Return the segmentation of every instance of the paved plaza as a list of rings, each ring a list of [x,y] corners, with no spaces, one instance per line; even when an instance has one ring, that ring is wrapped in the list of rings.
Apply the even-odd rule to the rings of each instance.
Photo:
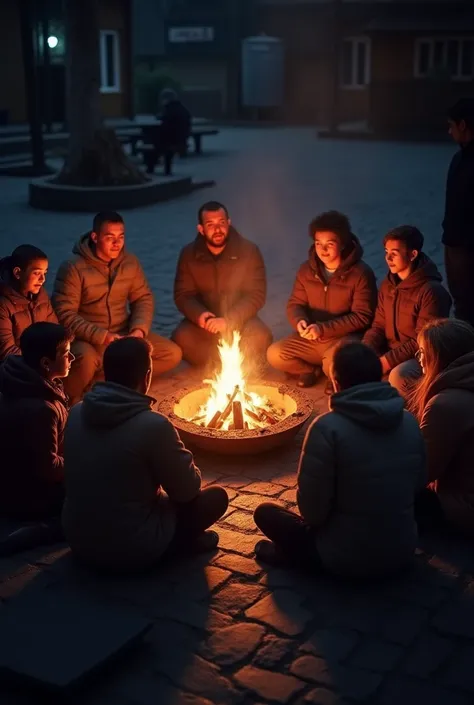
[[[0,613],[18,600],[50,594],[60,603],[66,594],[75,596],[78,605],[91,600],[151,619],[154,624],[143,645],[70,701],[74,705],[251,705],[286,702],[290,705],[413,705],[468,705],[474,701],[474,554],[470,546],[450,537],[421,540],[413,571],[397,579],[373,585],[345,584],[332,579],[268,569],[254,561],[253,550],[259,537],[251,512],[268,497],[294,507],[297,462],[303,434],[288,446],[270,454],[243,459],[195,454],[206,485],[217,482],[226,487],[231,502],[227,513],[219,524],[220,544],[216,553],[169,563],[150,575],[128,579],[96,577],[74,564],[67,547],[32,551],[0,561]],[[426,251],[441,268],[440,228],[446,170],[454,148],[448,144],[435,145],[318,141],[309,129],[227,129],[209,143],[208,154],[179,164],[177,172],[191,171],[197,180],[216,179],[217,186],[172,202],[125,213],[128,247],[141,258],[157,298],[155,329],[168,335],[179,319],[172,302],[172,286],[178,250],[194,236],[197,210],[202,201],[215,198],[227,204],[236,227],[261,247],[268,270],[268,302],[262,316],[279,337],[287,332],[285,304],[298,265],[305,259],[310,242],[306,232],[309,220],[320,211],[336,207],[348,214],[379,280],[385,275],[381,239],[389,228],[403,224],[417,224],[426,236]],[[6,255],[18,244],[31,241],[50,254],[50,288],[58,263],[69,254],[74,240],[91,226],[91,215],[56,214],[30,210],[26,204],[27,182],[0,177],[0,242]],[[159,399],[193,380],[184,366],[154,387],[153,394]],[[38,698],[0,691],[0,705],[34,705]],[[310,390],[316,413],[328,407],[321,387]]]

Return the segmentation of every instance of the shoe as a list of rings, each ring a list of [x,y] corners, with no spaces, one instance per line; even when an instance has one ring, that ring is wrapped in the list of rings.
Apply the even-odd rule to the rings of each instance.
[[[287,565],[281,553],[272,541],[264,539],[257,542],[255,549],[255,558],[271,565],[278,566]]]
[[[216,532],[212,530],[208,530],[203,533],[197,537],[197,539],[193,542],[192,547],[193,552],[198,553],[202,553],[211,552],[217,548],[219,541],[219,536]]]
[[[306,388],[314,386],[317,382],[321,375],[322,371],[320,367],[316,367],[312,372],[306,373],[300,375],[297,382],[297,386],[302,388]]]

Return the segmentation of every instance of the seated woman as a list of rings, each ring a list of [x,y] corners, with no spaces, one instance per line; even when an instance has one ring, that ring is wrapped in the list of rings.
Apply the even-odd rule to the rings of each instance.
[[[382,577],[398,572],[410,564],[416,547],[417,533],[413,506],[416,493],[423,487],[426,480],[424,443],[416,419],[404,409],[404,401],[390,383],[382,381],[382,366],[375,352],[359,341],[341,341],[334,351],[330,373],[335,392],[330,401],[330,412],[319,416],[308,429],[299,464],[297,483],[297,501],[301,516],[272,503],[261,504],[255,511],[255,523],[272,542],[260,541],[256,547],[256,557],[270,562],[318,568],[342,577],[357,578]]]
[[[474,329],[464,321],[452,319],[438,319],[427,323],[418,334],[418,358],[424,374],[410,401],[410,408],[419,421],[427,451],[428,487],[418,495],[415,510],[420,529],[433,528],[437,526],[450,525],[473,537],[474,534]]]
[[[271,345],[266,354],[270,365],[289,374],[299,376],[298,386],[305,387],[313,386],[323,370],[328,375],[330,351],[342,337],[357,334],[362,335],[371,325],[377,301],[377,291],[375,277],[370,267],[362,261],[363,250],[356,236],[352,233],[350,223],[346,216],[334,210],[316,217],[309,226],[309,234],[314,243],[309,250],[309,258],[299,269],[287,307],[288,318],[296,333]]]
[[[67,399],[63,391],[61,379],[67,376],[73,357],[70,351],[71,338],[63,327],[55,323],[42,322],[33,324],[23,332],[20,341],[21,356],[10,355],[0,369],[0,420],[2,455],[3,460],[0,466],[0,515],[14,519],[36,520],[60,515],[64,496],[63,483],[63,460],[62,453],[63,435],[68,413]]]
[[[16,248],[11,255],[0,260],[0,363],[9,355],[21,355],[19,343],[22,332],[33,323],[44,321],[59,323],[53,310],[49,297],[44,288],[48,266],[48,259],[46,253],[34,246],[25,244]]]

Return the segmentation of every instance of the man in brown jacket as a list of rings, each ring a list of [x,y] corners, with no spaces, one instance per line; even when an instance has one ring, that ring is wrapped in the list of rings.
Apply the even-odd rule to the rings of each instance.
[[[416,357],[418,348],[417,341],[418,332],[431,319],[448,317],[451,306],[451,298],[442,283],[442,277],[433,261],[422,251],[424,240],[422,233],[414,226],[400,226],[390,231],[384,238],[385,258],[390,271],[380,286],[376,314],[372,325],[362,340],[379,354],[382,365],[383,373],[389,375],[389,381],[398,391],[406,399],[422,372]]]
[[[242,336],[241,347],[248,359],[258,360],[263,359],[272,339],[271,331],[256,315],[264,305],[266,297],[266,276],[264,262],[258,247],[241,236],[232,226],[226,207],[217,202],[208,202],[200,208],[198,216],[198,236],[181,251],[175,279],[174,297],[177,308],[185,317],[171,337],[181,348],[184,359],[193,365],[200,366],[216,358],[218,338],[238,329]]]
[[[52,301],[59,320],[75,337],[73,348],[75,360],[65,387],[72,404],[76,403],[101,369],[104,350],[112,341],[125,336],[147,338],[153,346],[154,372],[160,374],[178,365],[181,359],[181,351],[174,343],[150,331],[154,306],[153,296],[138,258],[124,250],[125,235],[123,218],[117,213],[98,213],[94,219],[92,232],[83,235],[73,249],[74,257],[61,265],[56,276]]]
[[[298,272],[287,306],[287,314],[290,323],[296,332],[284,339],[273,344],[268,350],[267,357],[270,365],[289,374],[299,376],[298,386],[305,387],[313,386],[323,370],[328,375],[331,350],[342,337],[357,334],[361,336],[372,322],[377,297],[375,277],[370,267],[362,261],[363,250],[356,236],[352,233],[350,223],[346,216],[336,211],[331,211],[320,215],[310,223],[309,234],[314,243],[310,247],[308,260],[302,264]]]

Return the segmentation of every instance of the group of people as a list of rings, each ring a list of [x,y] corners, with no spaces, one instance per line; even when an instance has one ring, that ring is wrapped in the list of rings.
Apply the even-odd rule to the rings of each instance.
[[[208,529],[227,511],[228,497],[218,485],[202,490],[200,472],[170,421],[152,410],[156,400],[148,395],[152,378],[176,367],[182,358],[192,365],[216,364],[219,340],[237,330],[246,356],[261,370],[267,361],[303,387],[312,386],[325,373],[330,411],[318,417],[307,432],[297,473],[299,515],[267,502],[256,509],[255,523],[270,540],[257,543],[257,556],[272,562],[311,564],[341,575],[365,576],[396,571],[411,561],[418,527],[451,526],[471,536],[474,532],[474,474],[471,461],[474,441],[474,320],[469,318],[468,283],[452,288],[457,318],[449,319],[451,298],[433,261],[423,251],[423,234],[414,226],[395,227],[382,240],[389,272],[377,290],[375,274],[363,259],[363,249],[346,216],[333,210],[317,216],[308,227],[311,243],[308,259],[300,266],[286,307],[293,334],[272,344],[272,333],[258,315],[265,303],[267,282],[264,262],[259,248],[234,229],[224,204],[209,201],[199,209],[196,239],[182,249],[176,269],[174,300],[183,318],[169,341],[151,331],[154,308],[153,294],[138,259],[125,249],[125,223],[118,213],[99,213],[56,274],[51,301],[45,291],[48,256],[33,245],[21,245],[0,262],[0,425],[5,462],[0,473],[0,515],[31,520],[62,516],[63,531],[76,556],[97,568],[127,570],[146,568],[176,550],[209,550],[217,545],[218,535]],[[462,164],[451,168],[447,192],[461,170],[465,181],[474,137],[474,117],[462,112],[451,118],[451,134],[460,137]],[[444,230],[446,249],[457,250],[469,210],[456,219],[448,192]]]

